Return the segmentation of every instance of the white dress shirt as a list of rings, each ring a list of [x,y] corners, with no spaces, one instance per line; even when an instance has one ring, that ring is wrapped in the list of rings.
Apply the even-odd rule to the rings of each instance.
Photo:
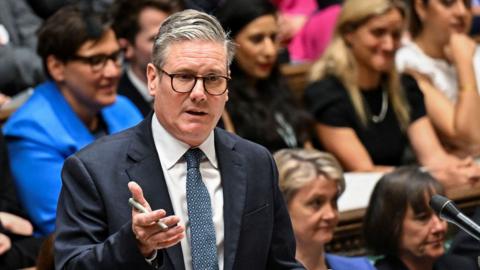
[[[152,120],[152,131],[155,145],[160,161],[173,208],[175,215],[180,218],[180,223],[184,224],[186,229],[186,236],[181,242],[181,246],[186,270],[192,270],[190,226],[188,216],[186,193],[186,184],[187,166],[183,156],[190,146],[174,138],[159,122],[154,113]],[[207,157],[202,159],[200,166],[200,170],[202,179],[208,190],[212,205],[213,222],[215,227],[217,254],[219,270],[223,270],[224,260],[224,231],[223,208],[223,192],[214,143],[214,132],[212,131],[206,140],[199,147]]]

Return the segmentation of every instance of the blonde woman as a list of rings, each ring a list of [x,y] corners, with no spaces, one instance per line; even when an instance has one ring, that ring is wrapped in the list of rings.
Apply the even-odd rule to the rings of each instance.
[[[337,200],[345,189],[345,182],[342,169],[337,160],[330,154],[313,149],[285,149],[276,152],[274,156],[279,172],[279,185],[286,201],[292,222],[297,245],[296,257],[308,270],[324,270],[328,269],[343,270],[371,270],[375,269],[369,261],[363,257],[349,258],[325,253],[324,245],[332,240],[334,231],[339,219],[339,213],[337,207]]]
[[[316,131],[321,145],[336,156],[347,171],[390,171],[395,166],[402,165],[402,158],[407,147],[410,143],[419,162],[430,169],[434,174],[446,184],[474,182],[479,171],[470,159],[461,160],[447,154],[440,144],[429,120],[426,115],[422,94],[412,77],[399,77],[394,66],[394,55],[399,46],[405,22],[405,11],[400,2],[387,0],[374,0],[368,1],[348,0],[344,4],[339,17],[332,42],[321,59],[314,64],[311,73],[312,84],[306,89],[306,103],[316,120]]]

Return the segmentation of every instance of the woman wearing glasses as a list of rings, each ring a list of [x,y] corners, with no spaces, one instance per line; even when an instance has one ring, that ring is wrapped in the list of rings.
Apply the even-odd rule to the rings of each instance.
[[[302,147],[308,140],[308,131],[307,116],[296,106],[289,90],[283,81],[279,72],[277,59],[278,47],[277,35],[279,30],[275,7],[267,0],[260,1],[252,0],[231,0],[217,10],[215,14],[225,29],[229,31],[237,45],[235,57],[231,67],[231,80],[228,87],[229,100],[226,106],[226,113],[222,117],[224,127],[228,130],[233,131],[239,135],[267,147],[272,152],[281,148]]]
[[[124,97],[117,96],[116,91],[120,75],[123,56],[109,23],[101,19],[100,15],[92,12],[86,7],[70,6],[64,8],[48,19],[40,29],[38,50],[50,80],[36,87],[33,95],[5,124],[4,131],[8,146],[13,175],[21,203],[32,221],[37,234],[46,235],[54,230],[56,208],[61,186],[61,170],[64,159],[101,136],[117,132],[134,125],[142,118],[136,107]]]

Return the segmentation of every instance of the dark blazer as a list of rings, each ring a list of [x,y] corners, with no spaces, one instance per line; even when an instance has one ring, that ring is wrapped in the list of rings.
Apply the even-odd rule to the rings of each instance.
[[[151,269],[139,251],[131,227],[131,208],[126,201],[131,196],[126,183],[135,179],[143,189],[145,197],[153,209],[164,208],[169,216],[174,214],[169,195],[152,135],[151,114],[137,126],[119,134],[103,138],[66,160],[62,174],[63,186],[59,201],[57,216],[57,236],[55,244],[55,261],[57,269]],[[304,269],[295,260],[295,242],[288,213],[277,184],[277,170],[270,153],[264,148],[218,128],[215,131],[215,145],[222,181],[224,200],[224,269]],[[162,265],[161,269],[184,269],[182,250],[179,244],[175,246],[159,252],[159,261]]]
[[[126,72],[124,72],[119,82],[118,89],[118,94],[125,96],[133,102],[135,106],[139,109],[141,113],[144,117],[148,115],[152,110],[152,108],[149,102],[147,102],[130,80]]]

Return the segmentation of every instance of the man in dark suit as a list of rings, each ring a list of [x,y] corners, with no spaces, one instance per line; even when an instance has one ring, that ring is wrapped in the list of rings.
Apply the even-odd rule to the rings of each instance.
[[[118,88],[118,93],[128,97],[139,109],[144,117],[152,110],[151,104],[153,99],[148,92],[147,85],[146,68],[151,58],[154,38],[163,20],[171,14],[182,9],[181,1],[175,0],[116,0],[113,4],[112,10],[113,28],[121,46],[125,51],[125,57],[128,63],[120,80]]]
[[[304,269],[295,259],[295,241],[286,207],[278,187],[276,166],[267,149],[215,127],[222,113],[228,97],[227,83],[230,63],[233,57],[233,44],[215,18],[202,12],[188,10],[172,15],[164,21],[155,39],[152,63],[147,66],[148,89],[154,97],[154,112],[137,126],[122,133],[102,139],[67,159],[63,171],[63,186],[59,201],[55,247],[56,269],[184,269],[188,270],[227,269]],[[146,213],[136,212],[127,203],[128,197],[133,197],[147,209]],[[165,230],[157,225],[158,220],[169,227]]]

